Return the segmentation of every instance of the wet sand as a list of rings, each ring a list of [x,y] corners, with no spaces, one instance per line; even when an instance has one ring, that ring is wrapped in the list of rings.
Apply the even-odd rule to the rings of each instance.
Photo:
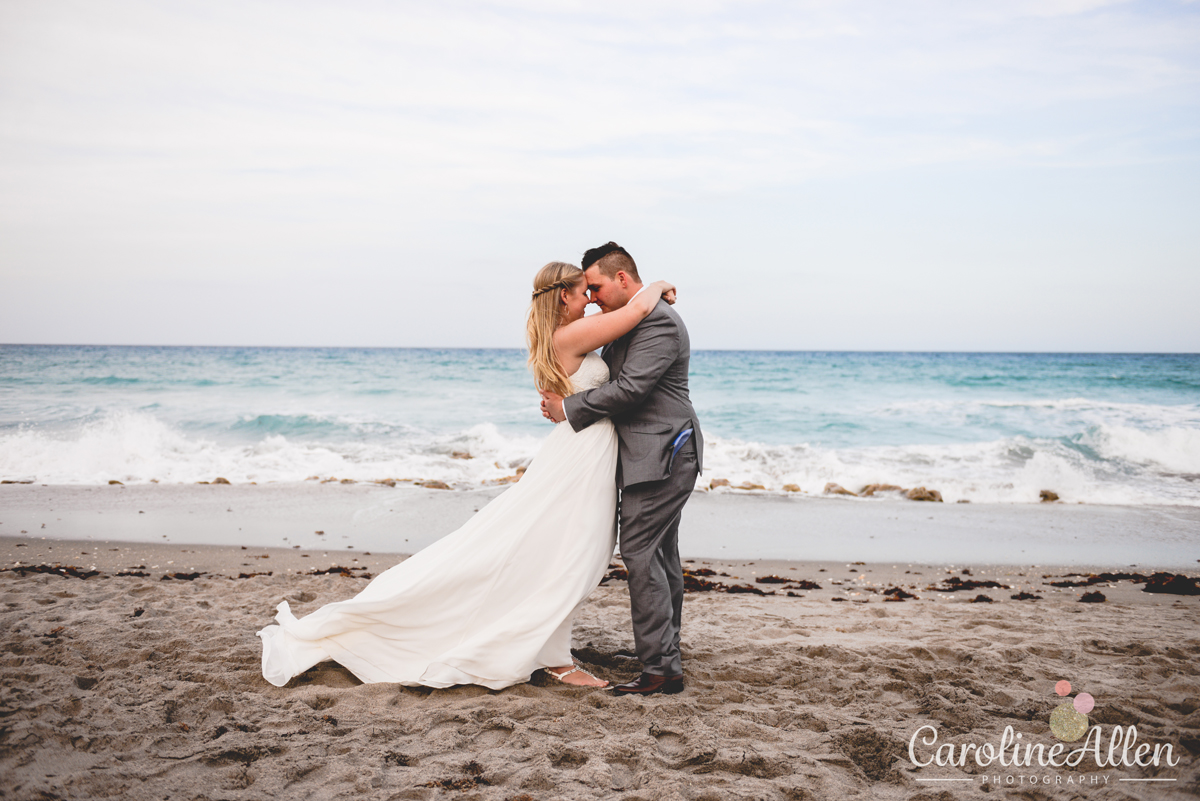
[[[685,510],[680,545],[683,556],[731,560],[772,559],[843,561],[1088,565],[1188,568],[1200,566],[1200,507],[1129,507],[1070,504],[942,504],[882,498],[865,499],[807,495],[730,491],[694,492]],[[446,491],[407,486],[304,482],[287,484],[78,486],[0,485],[0,537],[24,535],[54,539],[107,540],[412,553],[454,530],[505,488],[494,487],[470,491]]]

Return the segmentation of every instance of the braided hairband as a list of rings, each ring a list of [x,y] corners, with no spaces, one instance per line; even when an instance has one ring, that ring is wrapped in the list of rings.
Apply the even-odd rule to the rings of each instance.
[[[569,282],[563,279],[533,291],[532,294],[532,299],[535,299],[539,296],[555,289],[566,289],[570,287]]]

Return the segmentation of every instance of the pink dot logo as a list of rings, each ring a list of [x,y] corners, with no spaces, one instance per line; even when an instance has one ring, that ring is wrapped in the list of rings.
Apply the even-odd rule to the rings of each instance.
[[[1065,742],[1074,742],[1085,734],[1089,726],[1087,714],[1093,710],[1095,703],[1094,697],[1087,693],[1078,693],[1074,698],[1057,706],[1050,715],[1050,728],[1054,735]],[[1055,693],[1062,698],[1068,696],[1072,690],[1070,682],[1061,679],[1055,685]]]

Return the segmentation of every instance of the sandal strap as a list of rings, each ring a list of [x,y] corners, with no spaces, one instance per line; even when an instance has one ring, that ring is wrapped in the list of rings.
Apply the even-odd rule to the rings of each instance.
[[[546,672],[560,681],[567,676],[576,672],[585,672],[577,665],[561,673],[554,672],[551,668],[545,668]]]
[[[579,672],[598,682],[603,681],[578,665],[575,666],[561,673],[557,673],[550,668],[544,668],[546,672],[561,682],[566,683],[562,680],[573,673]],[[609,683],[606,681],[605,686]]]

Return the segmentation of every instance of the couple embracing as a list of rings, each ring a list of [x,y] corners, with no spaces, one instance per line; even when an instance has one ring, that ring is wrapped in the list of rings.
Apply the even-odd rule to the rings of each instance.
[[[612,688],[618,694],[676,693],[684,690],[680,645],[683,579],[678,549],[679,519],[701,469],[703,439],[688,393],[689,337],[674,309],[675,287],[662,281],[643,286],[633,258],[612,241],[585,253],[581,268],[553,261],[537,273],[528,322],[529,362],[542,397],[542,413],[557,424],[520,480],[454,532],[378,576],[353,599],[332,603],[299,620],[281,602],[274,625],[261,629],[263,677],[278,687],[322,660],[334,659],[364,681],[440,687],[473,683],[496,689],[527,681],[538,668],[569,685],[607,687],[574,663],[570,652],[572,623],[577,611],[606,572],[620,526],[620,550],[627,569],[636,654],[643,667],[638,680]],[[588,304],[596,302],[603,314],[584,317]]]

